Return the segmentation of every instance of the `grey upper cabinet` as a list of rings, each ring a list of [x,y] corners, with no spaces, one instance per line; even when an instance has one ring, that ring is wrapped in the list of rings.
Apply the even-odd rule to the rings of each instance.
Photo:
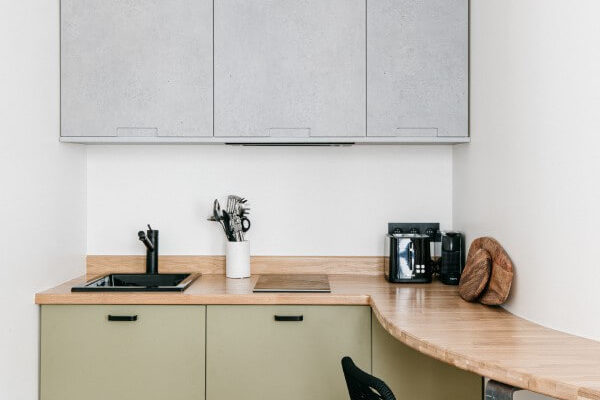
[[[280,140],[284,138],[311,142],[310,137],[366,137],[366,85],[365,0],[214,0],[215,137],[259,137]]]
[[[105,137],[200,136],[212,136],[212,65],[212,0],[61,0],[61,137]]]
[[[454,137],[468,136],[468,0],[367,0],[367,136],[372,137]]]
[[[298,142],[313,144],[325,142],[388,143],[468,143],[468,0],[61,0],[61,141],[88,143],[275,143]]]

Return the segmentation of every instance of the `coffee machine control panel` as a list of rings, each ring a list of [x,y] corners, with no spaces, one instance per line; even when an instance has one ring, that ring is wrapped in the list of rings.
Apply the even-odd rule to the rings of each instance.
[[[429,236],[431,245],[431,249],[430,254],[431,254],[434,272],[438,270],[437,266],[441,255],[441,238],[440,223],[388,223],[388,234],[401,234],[405,233],[416,234],[423,234]]]

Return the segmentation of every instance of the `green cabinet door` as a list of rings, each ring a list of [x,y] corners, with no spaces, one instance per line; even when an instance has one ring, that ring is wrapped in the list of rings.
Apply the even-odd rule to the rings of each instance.
[[[321,400],[348,400],[348,395],[340,362],[343,355],[351,356],[359,366],[369,371],[371,367],[371,355],[370,308],[366,306],[207,306],[207,400],[232,400],[236,399],[253,400]],[[302,320],[275,321],[275,317],[297,317],[302,316]]]
[[[40,386],[41,400],[202,400],[205,396],[205,306],[75,305],[43,305],[41,311],[41,367]],[[137,316],[135,321],[109,321],[108,315],[118,317],[128,317]]]
[[[408,347],[389,334],[379,323],[373,314],[372,321],[372,328],[373,374],[384,381],[393,391],[397,399],[424,400],[482,400],[482,378],[479,376],[434,359]]]

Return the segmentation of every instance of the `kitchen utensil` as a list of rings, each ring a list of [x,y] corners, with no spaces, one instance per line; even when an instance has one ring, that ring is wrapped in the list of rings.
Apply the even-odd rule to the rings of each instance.
[[[493,238],[489,237],[481,237],[476,239],[472,242],[468,253],[467,260],[470,261],[479,249],[483,249],[490,255],[492,262],[491,273],[489,281],[485,289],[478,300],[483,304],[490,305],[499,305],[504,303],[509,295],[514,275],[514,270],[512,262],[510,258],[500,243]]]
[[[237,213],[241,216],[248,215],[250,214],[250,207],[245,203],[238,203],[237,209]]]
[[[229,195],[227,201],[227,210],[231,215],[237,212],[237,208],[238,204],[242,204],[246,203],[247,199],[240,197],[236,195]]]
[[[222,217],[222,212],[221,207],[219,201],[215,198],[213,205],[213,216],[208,218],[209,221],[214,221],[219,222],[219,223],[222,227],[226,235],[227,235],[227,231],[223,222]]]
[[[227,238],[230,241],[236,241],[236,240],[233,229],[232,228],[231,222],[231,218],[228,212],[224,210],[222,210],[224,227]]]
[[[241,219],[242,231],[243,233],[247,232],[250,228],[251,227],[251,223],[249,219],[245,217],[242,217]]]
[[[213,221],[215,221],[220,223],[227,237],[228,241],[233,241],[240,242],[245,240],[244,233],[248,232],[251,226],[250,220],[245,216],[249,215],[250,208],[247,204],[248,200],[242,197],[235,195],[229,195],[227,198],[226,209],[222,209],[218,200],[216,198],[213,204],[213,215],[207,219]]]
[[[233,214],[233,199],[231,195],[230,194],[227,198],[226,206],[226,210],[228,213]]]
[[[461,276],[458,291],[461,297],[467,301],[475,301],[485,289],[489,281],[492,267],[492,260],[490,254],[484,249],[478,249],[470,258]]]
[[[236,236],[236,241],[242,241],[244,240],[243,233],[243,227],[240,216],[236,214],[234,214],[232,218],[233,218],[233,231],[235,238]]]
[[[250,229],[251,225],[251,223],[249,219],[245,217],[242,217],[238,215],[234,215],[233,218],[234,231],[234,235],[242,241],[244,240],[244,233],[245,233]]]
[[[213,212],[214,218],[218,221],[222,219],[222,212],[220,204],[217,198],[214,201],[213,208]]]

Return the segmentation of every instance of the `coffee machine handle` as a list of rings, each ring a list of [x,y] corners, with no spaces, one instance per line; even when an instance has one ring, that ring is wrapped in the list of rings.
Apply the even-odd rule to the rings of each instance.
[[[409,255],[411,260],[410,269],[411,267],[411,271],[414,275],[415,269],[415,257],[414,242],[411,241],[409,245]]]

